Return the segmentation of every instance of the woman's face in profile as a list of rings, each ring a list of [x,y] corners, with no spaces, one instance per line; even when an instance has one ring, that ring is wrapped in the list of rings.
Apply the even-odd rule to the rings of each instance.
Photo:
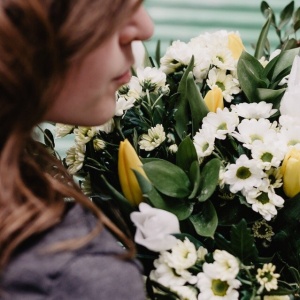
[[[131,43],[135,40],[145,40],[151,37],[153,30],[153,23],[142,5],[140,5],[128,18],[125,23],[121,26],[95,50],[88,55],[79,66],[77,64],[72,65],[68,72],[63,88],[46,115],[45,121],[50,121],[68,124],[87,126],[93,126],[102,124],[109,120],[115,113],[115,103],[116,105],[115,93],[118,88],[129,81],[131,76],[130,68],[134,61],[131,47]],[[136,0],[130,0],[135,6]]]

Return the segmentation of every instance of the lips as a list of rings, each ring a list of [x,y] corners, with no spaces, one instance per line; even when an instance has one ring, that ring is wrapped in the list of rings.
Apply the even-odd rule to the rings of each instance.
[[[130,70],[131,69],[129,69],[119,76],[115,78],[114,77],[114,81],[115,81],[120,85],[122,85],[128,83],[130,81],[132,74]]]

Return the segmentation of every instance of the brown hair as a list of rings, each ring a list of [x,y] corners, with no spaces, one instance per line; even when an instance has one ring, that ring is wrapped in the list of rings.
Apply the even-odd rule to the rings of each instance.
[[[89,235],[78,240],[74,243],[64,243],[65,247],[78,247],[97,234],[103,224],[118,234],[129,248],[133,248],[132,242],[109,221],[80,191],[77,186],[58,160],[51,155],[46,149],[32,139],[32,129],[43,120],[43,116],[51,104],[69,66],[71,62],[75,60],[80,61],[112,33],[129,12],[127,0],[2,0],[0,6],[0,119],[1,124],[0,139],[0,270],[7,263],[13,252],[19,245],[32,235],[42,232],[60,222],[65,212],[65,206],[64,197],[71,197],[86,207],[90,208],[100,219],[99,225]]]

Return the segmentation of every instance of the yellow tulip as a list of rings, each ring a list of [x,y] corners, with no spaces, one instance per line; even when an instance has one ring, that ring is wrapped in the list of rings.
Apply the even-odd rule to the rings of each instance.
[[[228,36],[228,47],[232,54],[233,58],[237,60],[240,56],[242,52],[245,48],[241,39],[240,36],[234,33],[230,33]]]
[[[223,109],[224,107],[224,103],[223,99],[222,90],[217,86],[215,86],[211,89],[213,90],[208,91],[204,99],[205,103],[210,111],[212,112],[216,112],[217,108],[219,108]]]
[[[124,195],[127,199],[133,206],[137,206],[143,199],[142,192],[140,188],[134,172],[132,171],[134,170],[138,171],[142,175],[147,178],[145,173],[142,167],[142,163],[136,153],[134,149],[130,143],[126,138],[124,141],[120,143],[118,158],[118,169],[120,184]]]
[[[288,197],[292,197],[299,193],[300,191],[300,150],[292,149],[286,154],[281,168],[281,172],[283,176],[283,188],[284,192]]]

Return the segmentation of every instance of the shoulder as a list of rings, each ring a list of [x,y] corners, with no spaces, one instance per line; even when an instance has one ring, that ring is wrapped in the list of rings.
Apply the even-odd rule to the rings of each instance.
[[[126,281],[126,271],[135,277],[137,282],[141,280],[139,265],[136,261],[123,261],[116,256],[124,251],[113,236],[104,228],[98,236],[85,246],[75,251],[68,251],[49,254],[44,251],[49,246],[61,241],[78,238],[87,234],[94,227],[96,220],[92,214],[78,205],[74,205],[68,212],[61,223],[37,238],[29,241],[20,248],[18,252],[13,258],[5,270],[1,279],[1,288],[12,297],[6,299],[23,300],[42,299],[103,299],[90,297],[76,298],[76,294],[80,294],[80,292],[98,292],[97,286],[102,289],[110,289],[113,285],[112,278],[116,277],[120,280]],[[76,293],[70,298],[66,295],[65,291]],[[144,299],[128,297],[123,299]],[[53,294],[57,294],[57,297],[51,298]],[[106,285],[109,280],[111,285]]]

